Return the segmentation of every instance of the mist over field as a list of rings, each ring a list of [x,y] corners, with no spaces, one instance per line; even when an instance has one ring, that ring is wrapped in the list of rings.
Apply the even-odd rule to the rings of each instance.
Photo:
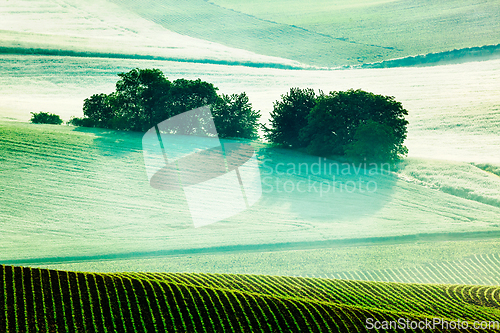
[[[500,165],[500,79],[498,2],[494,1],[437,1],[423,4],[417,1],[321,1],[309,6],[300,1],[248,2],[232,0],[155,1],[101,0],[19,0],[0,3],[0,183],[1,259],[3,263],[39,265],[80,270],[110,271],[115,270],[182,271],[300,275],[405,282],[499,284],[497,268],[498,256],[497,238],[500,233],[500,176],[494,172]],[[286,184],[299,184],[306,176],[281,172],[280,165],[316,164],[319,158],[295,151],[270,147],[264,142],[253,142],[260,169],[264,191],[262,198],[248,210],[206,227],[194,229],[183,192],[161,192],[152,188],[145,173],[141,133],[126,133],[107,130],[28,124],[32,112],[44,111],[59,114],[65,122],[73,116],[82,117],[83,100],[94,94],[113,92],[119,74],[135,68],[159,68],[170,79],[200,79],[214,84],[222,94],[246,92],[254,108],[262,112],[261,122],[268,123],[274,102],[293,87],[328,91],[359,89],[395,97],[408,111],[408,156],[394,172],[368,174],[313,174],[312,182],[329,182],[328,190],[302,193],[296,188],[287,192]],[[350,191],[349,184],[377,184],[373,191]],[[481,273],[480,277],[449,270],[455,264]],[[415,59],[434,59],[432,66],[412,67]]]

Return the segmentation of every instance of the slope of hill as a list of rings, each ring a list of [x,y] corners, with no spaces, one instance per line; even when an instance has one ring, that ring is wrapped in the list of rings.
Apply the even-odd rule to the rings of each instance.
[[[492,0],[477,1],[471,0],[450,0],[427,1],[405,0],[371,0],[341,1],[319,0],[307,3],[297,0],[287,0],[270,2],[262,0],[248,2],[240,0],[209,0],[215,5],[249,15],[266,23],[272,22],[303,30],[309,33],[329,38],[332,42],[343,41],[357,47],[357,53],[350,54],[350,59],[343,59],[347,64],[372,62],[415,55],[440,52],[500,43],[500,22],[498,15],[500,8],[498,1]]]
[[[0,157],[2,161],[0,203],[0,217],[3,229],[0,245],[2,260],[39,261],[49,258],[60,261],[73,260],[77,257],[100,258],[124,258],[136,255],[190,251],[244,250],[248,248],[278,248],[287,244],[300,248],[304,246],[322,246],[352,239],[369,242],[377,240],[384,241],[416,235],[450,235],[498,232],[499,207],[399,179],[397,175],[381,170],[375,171],[335,169],[337,162],[286,150],[274,149],[264,144],[254,143],[259,160],[263,191],[262,198],[248,210],[207,227],[194,230],[184,191],[159,191],[151,187],[146,176],[141,144],[142,134],[93,129],[80,129],[67,126],[37,125],[14,123],[0,124]],[[499,178],[485,177],[483,181],[489,187],[488,197],[497,198]],[[296,172],[286,172],[285,167],[296,166]],[[470,181],[460,172],[453,175]],[[478,170],[475,180],[486,171]],[[322,166],[320,173],[315,171],[319,162]],[[313,184],[304,188],[303,181]],[[106,247],[99,246],[105,241]]]
[[[463,0],[423,2],[412,0],[361,0],[350,2],[320,0],[306,4],[300,1],[276,1],[271,3],[263,1],[218,0],[212,1],[200,0],[186,1],[160,0],[150,1],[120,0],[94,0],[90,1],[70,0],[30,1],[14,1],[0,3],[0,40],[4,51],[31,52],[45,53],[56,50],[68,54],[98,54],[102,56],[154,56],[166,59],[185,59],[221,63],[237,63],[267,66],[276,64],[297,68],[306,68],[305,64],[323,67],[333,67],[377,63],[373,66],[397,66],[432,61],[436,58],[455,56],[452,50],[459,49],[473,57],[472,47],[499,44],[498,2],[491,0],[480,1]],[[432,54],[424,60],[404,57]],[[397,62],[382,62],[397,58],[407,59]],[[498,47],[494,51],[498,57]]]
[[[316,66],[333,67],[348,64],[357,63],[356,57],[362,54],[373,59],[385,59],[388,55],[388,50],[362,44],[354,44],[292,25],[263,20],[257,17],[218,6],[203,0],[186,1],[158,0],[144,2],[129,0],[109,0],[114,3],[124,7],[148,20],[176,32],[186,35],[219,43],[240,49],[249,50],[256,53],[285,58]],[[377,56],[380,52],[385,57]]]
[[[276,57],[263,56],[249,51],[240,50],[173,32],[145,19],[121,7],[104,0],[93,0],[89,1],[69,0],[32,1],[21,0],[17,1],[3,1],[0,5],[0,39],[0,53],[35,54],[52,54],[109,57],[159,57],[165,59],[171,59],[231,64],[236,63],[251,64],[255,66],[269,66],[282,65],[295,67],[301,65],[296,62]]]
[[[483,331],[475,328],[481,321],[494,330],[500,319],[500,288],[462,285],[425,285],[370,282],[250,275],[157,273],[127,273],[105,274],[84,273],[9,266],[2,265],[0,271],[0,329],[4,332],[25,332],[29,331],[56,332],[135,332],[154,331],[165,332],[297,332],[305,330],[309,332],[339,332],[364,331],[377,321],[396,321],[397,325],[439,320],[433,331],[449,331],[450,327],[460,322],[460,328],[468,327],[467,331]],[[425,331],[426,326],[420,326],[413,331]],[[381,331],[395,331],[392,327]]]
[[[165,1],[148,1],[147,5],[141,2],[128,0],[110,0],[115,3],[125,7],[147,19],[174,31],[184,34],[263,54],[282,57],[314,65],[329,67],[377,62],[390,59],[499,43],[498,1],[479,1],[465,0],[423,2],[412,0],[384,1],[377,0],[352,2],[323,0],[305,3],[301,1],[261,1],[219,0],[211,1],[199,0],[187,2]]]

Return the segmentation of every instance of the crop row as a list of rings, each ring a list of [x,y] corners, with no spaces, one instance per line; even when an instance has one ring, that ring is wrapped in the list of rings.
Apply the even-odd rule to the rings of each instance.
[[[473,321],[478,320],[488,320],[492,318],[500,318],[500,291],[498,287],[469,285],[456,289],[457,285],[412,284],[325,279],[313,278],[284,277],[257,275],[196,274],[164,273],[129,273],[133,277],[149,279],[214,288],[221,288],[265,295],[294,298],[309,301],[356,306],[378,310],[419,314],[421,315],[454,318]],[[492,311],[483,311],[487,308]]]
[[[452,285],[415,285],[391,283],[251,275],[164,273],[128,273],[106,274],[71,272],[24,267],[0,266],[0,332],[282,332],[336,332],[365,331],[366,318],[382,321],[396,320],[401,317],[417,320],[427,317],[451,318],[470,321],[477,320],[498,320],[500,316],[500,288],[489,287]]]

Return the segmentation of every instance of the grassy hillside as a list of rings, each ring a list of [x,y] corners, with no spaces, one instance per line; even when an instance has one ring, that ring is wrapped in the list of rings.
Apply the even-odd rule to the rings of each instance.
[[[111,93],[117,80],[116,74],[136,68],[159,68],[172,80],[179,78],[201,79],[215,84],[225,94],[246,92],[255,108],[262,111],[262,122],[268,119],[274,102],[293,87],[321,89],[326,92],[333,90],[361,89],[379,94],[394,96],[409,112],[409,135],[406,141],[410,156],[446,160],[455,160],[478,163],[500,164],[498,127],[500,123],[500,87],[499,83],[500,61],[496,60],[463,64],[420,68],[398,68],[333,71],[313,70],[286,70],[146,60],[34,56],[2,55],[0,61],[4,73],[0,78],[1,91],[0,120],[12,119],[28,121],[32,112],[44,111],[58,114],[66,121],[72,116],[82,116],[82,104],[84,99],[96,93]]]
[[[22,265],[35,265],[42,268],[96,272],[120,272],[125,271],[144,272],[190,272],[300,276],[356,280],[414,283],[486,285],[500,285],[500,242],[497,237],[489,239],[455,240],[451,241],[441,240],[430,241],[418,239],[410,242],[392,243],[352,244],[319,248],[286,248],[263,251],[203,253],[108,260],[104,261],[94,260],[52,263],[26,263]]]
[[[288,24],[278,23],[261,19],[257,17],[215,5],[203,0],[186,1],[162,0],[148,1],[146,6],[141,2],[126,0],[110,0],[114,3],[128,9],[146,19],[178,33],[261,54],[294,60],[311,65],[333,67],[346,64],[357,63],[356,58],[361,54],[368,56],[372,59],[383,58],[379,54],[387,57],[387,50],[360,44],[354,44]]]
[[[296,332],[305,330],[309,332],[363,332],[368,318],[381,321],[396,321],[400,318],[417,321],[434,318],[450,321],[467,321],[471,331],[482,331],[472,329],[474,321],[500,321],[500,288],[458,285],[429,285],[386,283],[252,275],[157,273],[129,273],[103,274],[60,271],[2,265],[0,269],[0,330],[4,332],[72,332],[141,332],[145,331],[192,332]],[[439,325],[435,331],[446,331]]]
[[[110,0],[116,4],[125,7],[147,19],[179,33],[262,54],[282,57],[313,65],[330,67],[374,62],[408,56],[499,43],[500,22],[498,18],[499,3],[493,0],[479,2],[470,0],[433,1],[399,0],[395,1],[361,0],[352,2],[319,0],[314,2],[292,1],[264,1],[216,0],[212,1],[198,0],[186,2],[170,1],[148,1],[146,6],[142,2],[127,0]]]
[[[275,64],[292,64],[293,62],[283,59],[269,57],[176,33],[143,18],[136,14],[105,0],[91,0],[87,1],[73,0],[18,0],[16,1],[3,1],[0,5],[0,14],[3,18],[0,22],[0,53],[33,54],[55,54],[75,56],[122,57],[131,58],[158,57],[165,59],[228,64],[244,63],[265,66]]]
[[[471,0],[433,1],[401,0],[358,0],[353,2],[320,0],[306,3],[297,0],[283,1],[200,0],[183,1],[165,0],[144,1],[122,0],[63,1],[20,0],[0,3],[0,39],[4,52],[51,54],[79,55],[120,56],[156,56],[162,58],[226,64],[250,64],[254,66],[266,66],[305,67],[301,64],[325,67],[365,64],[421,54],[438,53],[434,56],[440,59],[440,52],[498,44],[500,35],[499,4],[493,0],[475,1]],[[413,65],[411,59],[401,65]],[[399,65],[396,63],[384,63],[383,66]],[[442,56],[454,56],[448,52]]]
[[[465,231],[471,237],[476,234],[497,233],[500,207],[401,180],[394,174],[385,174],[381,171],[370,174],[364,172],[327,170],[317,174],[285,173],[282,166],[304,163],[312,168],[319,158],[295,152],[271,148],[262,144],[256,144],[264,192],[262,198],[248,210],[205,228],[194,229],[183,191],[158,191],[149,185],[145,172],[140,133],[127,133],[93,129],[79,129],[67,126],[35,125],[14,123],[1,123],[0,150],[1,166],[0,218],[3,223],[0,246],[2,260],[35,261],[64,261],[77,259],[122,258],[147,255],[185,253],[189,251],[241,251],[273,249],[284,246],[301,248],[331,246],[352,240],[357,242],[390,241],[418,235],[424,238],[450,234],[453,238]],[[290,190],[291,185],[309,178],[317,185],[308,191]],[[372,182],[370,192],[365,188],[352,188],[352,181]],[[335,176],[335,184],[320,191],[319,182],[331,181]],[[500,179],[487,177],[492,192]]]
[[[307,3],[297,0],[272,1],[213,0],[209,2],[225,8],[250,15],[266,22],[270,21],[303,29],[308,32],[353,44],[359,47],[357,54],[352,54],[348,62],[371,62],[413,55],[431,53],[491,44],[498,44],[500,40],[498,15],[500,7],[499,2],[492,0],[481,1],[461,0],[418,1],[414,0],[373,0],[339,1],[319,0]]]

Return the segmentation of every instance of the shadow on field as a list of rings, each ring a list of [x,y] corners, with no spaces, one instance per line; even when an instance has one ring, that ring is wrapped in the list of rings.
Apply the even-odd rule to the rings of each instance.
[[[263,195],[258,204],[286,211],[293,216],[306,221],[321,221],[334,223],[347,220],[352,221],[365,217],[370,217],[391,201],[397,177],[391,173],[389,165],[377,166],[366,162],[358,163],[342,162],[305,154],[291,150],[270,148],[259,151],[259,156]]]
[[[90,133],[94,135],[94,147],[97,148],[100,153],[105,156],[117,157],[121,157],[132,152],[142,152],[142,138],[145,133],[137,132],[133,132],[117,131],[108,129],[81,127],[75,127],[72,131],[84,133]]]

